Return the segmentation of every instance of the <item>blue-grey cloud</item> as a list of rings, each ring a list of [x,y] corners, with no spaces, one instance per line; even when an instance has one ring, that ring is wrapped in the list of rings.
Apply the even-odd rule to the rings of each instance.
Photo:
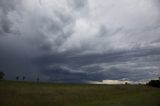
[[[106,79],[111,80],[120,80],[127,79],[133,81],[146,81],[158,77],[160,74],[160,65],[159,67],[160,59],[160,23],[159,2],[158,0],[142,1],[137,0],[131,1],[121,0],[123,1],[107,0],[103,0],[100,2],[97,0],[81,0],[77,1],[73,0],[68,1],[66,0],[26,0],[18,1],[20,0],[0,0],[0,69],[5,71],[7,79],[14,79],[17,75],[21,76],[25,75],[30,80],[34,80],[39,77],[43,80],[50,81],[73,82],[101,81]]]

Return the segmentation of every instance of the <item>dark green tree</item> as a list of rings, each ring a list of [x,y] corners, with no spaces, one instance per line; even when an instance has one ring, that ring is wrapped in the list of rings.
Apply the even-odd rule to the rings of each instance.
[[[155,87],[160,87],[160,79],[156,80],[152,80],[147,83],[147,85]]]
[[[39,76],[37,79],[37,82],[39,82],[40,78],[39,80]]]
[[[4,79],[5,74],[2,72],[0,72],[0,79]]]
[[[17,75],[16,80],[19,80],[19,76],[18,77]]]
[[[23,81],[25,80],[25,76],[22,77]]]

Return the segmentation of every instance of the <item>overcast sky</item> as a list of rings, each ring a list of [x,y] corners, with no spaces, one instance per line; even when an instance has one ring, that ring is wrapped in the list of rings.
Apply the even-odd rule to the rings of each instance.
[[[26,76],[26,80],[35,80],[38,76],[43,81],[81,82],[111,80],[119,80],[121,81],[126,80],[136,82],[147,81],[151,79],[154,79],[160,76],[160,0],[0,0],[0,68],[6,75],[6,79],[15,79],[16,76]]]

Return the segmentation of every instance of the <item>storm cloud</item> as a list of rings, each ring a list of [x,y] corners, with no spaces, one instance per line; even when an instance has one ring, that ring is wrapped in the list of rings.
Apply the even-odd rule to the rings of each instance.
[[[147,81],[151,79],[154,79],[160,76],[160,8],[160,4],[159,0],[123,0],[119,1],[115,0],[100,0],[102,1],[94,0],[52,0],[0,0],[0,68],[6,75],[6,79],[15,79],[16,76],[23,76],[25,75],[28,80],[35,80],[38,76],[43,81],[72,82],[83,82],[109,80],[126,80],[136,82]]]

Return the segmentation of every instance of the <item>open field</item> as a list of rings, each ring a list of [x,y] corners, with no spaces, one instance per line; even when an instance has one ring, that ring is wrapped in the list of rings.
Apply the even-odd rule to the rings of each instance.
[[[0,81],[0,106],[160,106],[160,89],[158,88],[154,88],[143,85],[100,85],[78,84],[60,84],[38,83],[24,82],[4,81]]]

